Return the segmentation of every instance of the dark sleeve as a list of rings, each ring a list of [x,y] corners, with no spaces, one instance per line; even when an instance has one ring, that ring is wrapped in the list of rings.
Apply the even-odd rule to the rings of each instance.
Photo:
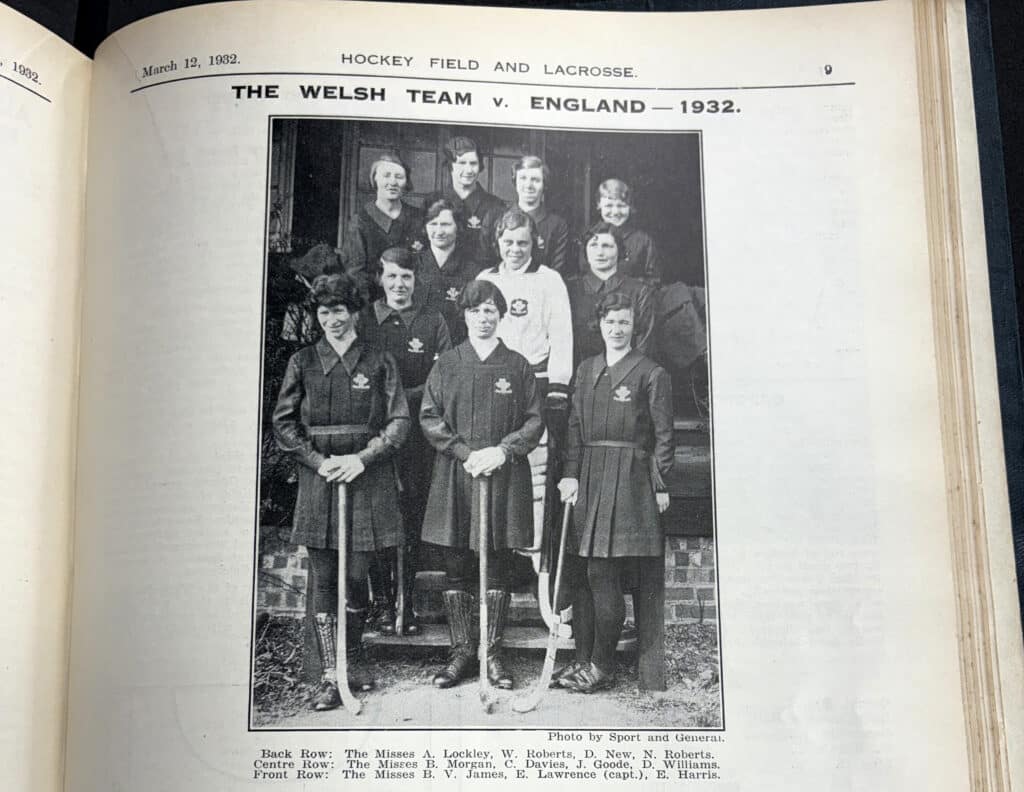
[[[449,330],[447,323],[443,316],[439,315],[438,324],[435,337],[435,354],[438,358],[443,354],[453,348]]]
[[[351,220],[343,242],[340,255],[344,271],[355,279],[361,288],[366,289],[369,284],[368,279],[367,252],[366,243],[359,218],[355,217]]]
[[[636,305],[636,331],[635,348],[645,356],[652,357],[655,338],[654,333],[655,303],[655,290],[646,284],[637,292]]]
[[[649,281],[652,285],[656,286],[661,283],[662,275],[661,265],[656,245],[652,237],[647,235],[645,240],[644,249],[644,261],[641,276]]]
[[[674,461],[674,433],[671,380],[666,371],[659,366],[655,366],[649,375],[648,402],[654,433],[655,446],[652,456],[652,477],[657,492],[666,492],[665,477],[672,468]]]
[[[572,397],[571,411],[569,415],[565,457],[563,471],[563,477],[578,478],[580,470],[583,450],[582,411],[582,384],[585,378],[584,368],[582,364],[577,369],[574,380],[575,386]]]
[[[533,373],[525,359],[521,362],[522,368],[521,380],[524,390],[523,402],[524,406],[524,419],[520,427],[503,437],[498,444],[505,452],[507,457],[518,456],[524,457],[538,446],[544,431],[544,425],[542,415],[540,393]]]
[[[386,423],[377,436],[373,437],[365,448],[356,454],[366,466],[387,458],[405,443],[410,429],[410,417],[405,393],[401,383],[397,365],[390,354],[383,353],[384,381],[384,396],[386,415]]]
[[[547,265],[567,278],[571,273],[566,271],[566,261],[568,250],[569,235],[566,221],[559,217],[559,221],[555,226],[552,233],[552,238],[547,240],[546,259]]]
[[[455,457],[464,463],[468,459],[471,449],[454,429],[449,425],[444,412],[444,393],[445,371],[448,367],[443,358],[432,367],[425,384],[420,412],[420,426],[426,438],[437,451]]]
[[[301,407],[305,394],[301,370],[297,360],[297,355],[293,355],[288,363],[272,418],[274,437],[280,449],[288,453],[295,459],[316,471],[327,457],[315,450],[301,419]]]

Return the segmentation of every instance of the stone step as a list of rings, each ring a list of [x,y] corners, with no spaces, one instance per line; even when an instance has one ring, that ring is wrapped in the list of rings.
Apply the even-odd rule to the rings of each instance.
[[[365,644],[381,646],[406,646],[447,647],[450,643],[450,637],[446,626],[439,624],[423,624],[419,636],[384,636],[374,633],[367,632],[364,637]],[[545,651],[550,633],[544,628],[525,626],[509,626],[506,631],[503,643],[507,648]],[[620,641],[616,650],[634,652],[636,649],[636,638],[632,635]],[[571,637],[559,636],[557,649],[571,649],[575,646]]]

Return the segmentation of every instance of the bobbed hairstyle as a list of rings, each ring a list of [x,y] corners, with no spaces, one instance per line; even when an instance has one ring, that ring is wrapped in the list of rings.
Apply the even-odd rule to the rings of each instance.
[[[507,303],[500,289],[494,284],[488,280],[476,279],[466,285],[459,296],[458,307],[461,311],[469,310],[487,302],[493,303],[497,309],[501,318],[507,313]]]
[[[384,263],[392,263],[401,268],[416,273],[419,267],[419,257],[407,248],[401,247],[392,247],[385,250],[380,257],[380,266],[378,272],[378,277],[382,275]]]
[[[460,157],[467,153],[473,152],[476,153],[480,164],[480,172],[484,172],[483,158],[476,142],[471,138],[464,136],[457,136],[449,139],[445,144],[443,150],[445,162],[450,166]]]
[[[450,201],[444,198],[439,198],[429,203],[425,209],[425,216],[424,225],[429,222],[437,218],[443,211],[450,211],[457,227],[462,223],[463,216],[463,212]]]
[[[376,175],[379,168],[383,163],[389,163],[396,164],[402,167],[406,176],[406,180],[404,191],[408,193],[413,190],[412,178],[410,169],[397,150],[386,150],[377,155],[370,167],[369,172],[369,183],[370,189],[376,192],[377,188]]]
[[[358,312],[364,307],[365,301],[357,284],[350,276],[344,273],[336,273],[317,276],[311,286],[311,297],[316,306],[331,308],[341,305],[345,307],[352,313]]]
[[[619,291],[612,291],[604,296],[596,305],[594,311],[594,318],[599,321],[612,311],[629,309],[635,315],[635,305],[633,299],[628,295]]]
[[[616,178],[609,178],[600,183],[598,187],[597,201],[599,203],[601,199],[606,198],[617,200],[621,200],[632,208],[632,190],[626,182]]]
[[[591,239],[599,235],[605,234],[612,237],[616,245],[619,258],[620,265],[626,257],[625,241],[619,228],[605,221],[599,221],[586,230],[581,238],[581,243],[585,251],[586,247]]]
[[[535,155],[523,155],[513,166],[512,176],[513,186],[515,183],[517,175],[520,170],[536,168],[541,169],[545,187],[545,190],[550,180],[551,173],[549,168],[546,164],[543,159]]]
[[[534,220],[526,213],[517,207],[512,207],[504,212],[494,226],[493,243],[496,250],[500,251],[498,241],[504,232],[525,227],[529,230],[533,252],[537,252],[537,229]],[[534,254],[526,272],[536,272],[540,265],[540,258]],[[496,273],[500,267],[500,262],[490,270]]]

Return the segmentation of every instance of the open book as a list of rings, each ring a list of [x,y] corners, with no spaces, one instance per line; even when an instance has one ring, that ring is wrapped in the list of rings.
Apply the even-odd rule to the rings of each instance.
[[[0,8],[0,152],[5,229],[3,337],[2,579],[7,613],[0,742],[7,790],[395,789],[556,784],[624,788],[1012,790],[1024,775],[1024,662],[1002,438],[966,18],[961,2],[916,0],[705,14],[617,14],[270,0],[210,5],[147,18],[109,37],[91,62],[12,10]]]

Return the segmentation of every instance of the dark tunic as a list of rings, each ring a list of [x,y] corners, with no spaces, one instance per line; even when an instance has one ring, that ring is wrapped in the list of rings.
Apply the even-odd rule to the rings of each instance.
[[[448,201],[460,211],[462,216],[458,226],[459,245],[465,249],[470,257],[478,261],[488,261],[495,256],[493,241],[486,235],[486,222],[488,218],[504,211],[505,202],[482,187],[478,183],[475,188],[464,200],[458,196],[450,186],[442,192],[435,193],[428,197],[425,206],[429,207],[432,202],[442,198]]]
[[[347,273],[356,277],[373,299],[380,295],[375,282],[379,267],[379,257],[388,248],[398,246],[419,250],[424,246],[424,217],[422,211],[403,202],[402,210],[397,218],[391,218],[383,212],[372,202],[368,202],[358,212],[346,232],[341,252],[342,265]]]
[[[631,222],[628,221],[618,229],[624,243],[624,250],[620,252],[618,270],[619,274],[639,279],[656,288],[661,282],[663,273],[656,245],[651,236],[644,231],[633,226]],[[586,274],[589,270],[585,248],[581,251],[580,272]]]
[[[352,551],[369,551],[398,545],[401,538],[401,521],[397,501],[397,485],[392,457],[406,440],[410,424],[408,408],[394,359],[385,353],[370,348],[357,338],[341,359],[325,338],[301,350],[290,358],[272,419],[277,444],[299,462],[299,484],[291,542],[311,547],[338,548],[337,487],[316,472],[329,455],[357,454],[366,467],[363,473],[348,485],[351,508],[350,530]]]
[[[452,348],[445,320],[438,312],[416,306],[401,312],[389,307],[384,300],[378,300],[368,309],[364,310],[360,318],[359,337],[375,349],[389,353],[396,361],[407,400],[412,423],[407,441],[397,453],[396,461],[405,496],[416,502],[424,503],[429,488],[434,451],[420,431],[418,419],[424,384],[438,356]],[[417,529],[423,513],[416,516],[417,525],[408,526],[409,530]]]
[[[474,257],[473,251],[458,244],[452,251],[443,267],[439,267],[432,250],[428,245],[420,253],[413,301],[440,313],[444,317],[454,346],[460,343],[468,336],[462,311],[458,307],[458,300],[464,286],[475,278],[481,270],[479,259]]]
[[[585,557],[661,556],[664,552],[664,538],[654,492],[664,490],[663,478],[671,468],[674,456],[671,381],[665,370],[633,349],[609,369],[603,354],[587,359],[578,368],[570,418],[564,476],[579,479],[579,494],[569,541],[570,551]]]
[[[567,281],[573,325],[574,363],[577,367],[586,358],[604,354],[604,344],[594,312],[597,304],[605,295],[615,291],[624,293],[634,301],[634,329],[633,348],[645,355],[651,356],[654,345],[655,292],[652,287],[637,279],[625,276],[620,271],[604,281],[590,272]]]
[[[549,210],[542,204],[539,208],[528,213],[536,225],[537,240],[532,253],[534,263],[545,265],[566,277],[571,274],[566,269],[569,244],[568,224],[561,216]],[[494,230],[503,213],[509,209],[518,207],[517,203],[510,203],[493,212],[488,218],[486,233],[490,239],[494,239]],[[499,257],[496,244],[491,246],[488,258],[485,263],[492,265],[498,262]]]
[[[493,550],[530,546],[533,541],[533,494],[528,453],[538,445],[543,431],[540,396],[527,360],[500,343],[484,362],[479,359],[469,340],[441,356],[427,379],[420,415],[422,430],[437,452],[422,534],[422,540],[442,546],[477,549],[479,542],[478,516],[474,507],[472,477],[462,468],[471,451],[499,445],[506,451],[507,462],[492,475],[491,546]]]

